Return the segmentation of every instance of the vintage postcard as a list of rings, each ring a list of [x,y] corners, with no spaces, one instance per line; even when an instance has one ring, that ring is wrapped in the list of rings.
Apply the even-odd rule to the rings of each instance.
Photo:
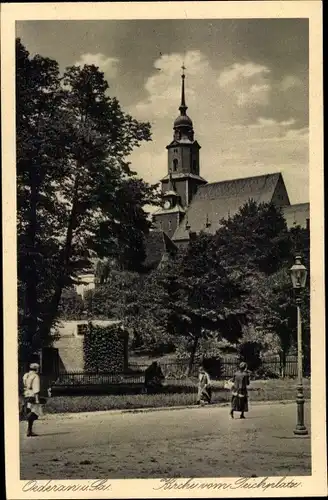
[[[85,498],[163,498],[302,497],[327,495],[325,368],[322,13],[320,1],[9,3],[2,5],[1,22],[4,304],[5,430],[6,493],[9,500]]]

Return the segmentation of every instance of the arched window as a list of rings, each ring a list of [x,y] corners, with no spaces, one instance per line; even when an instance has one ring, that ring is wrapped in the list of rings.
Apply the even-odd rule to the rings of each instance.
[[[168,223],[168,230],[171,230],[172,226],[171,224],[171,220],[169,220]]]
[[[192,163],[192,170],[195,174],[196,173],[197,167],[197,161],[194,159]]]
[[[175,158],[173,160],[173,170],[174,172],[177,171],[178,164],[178,160],[179,159]]]

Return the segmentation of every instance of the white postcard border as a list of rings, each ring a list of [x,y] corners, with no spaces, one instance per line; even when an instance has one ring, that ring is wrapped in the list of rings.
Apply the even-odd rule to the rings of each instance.
[[[2,4],[1,29],[2,115],[3,145],[2,149],[3,223],[4,314],[5,336],[4,349],[5,387],[5,451],[7,496],[9,500],[52,498],[190,498],[236,497],[323,496],[327,493],[326,473],[325,396],[325,319],[324,254],[323,153],[322,22],[321,1],[316,1],[208,2],[96,3]],[[78,492],[52,491],[40,492],[22,491],[27,482],[19,479],[19,444],[17,396],[17,356],[16,237],[15,116],[15,83],[14,62],[15,20],[63,19],[67,20],[138,19],[261,18],[274,18],[309,18],[310,28],[310,219],[311,229],[311,323],[312,371],[311,376],[312,476],[286,478],[301,484],[296,488],[224,488],[164,489],[160,480],[109,480],[110,489]],[[199,483],[219,483],[234,484],[235,478],[220,478],[218,470],[218,478],[192,480]],[[48,485],[90,485],[95,480],[73,481],[52,481]],[[266,482],[278,482],[279,478],[271,477]],[[182,486],[188,478],[180,479],[176,482]],[[37,480],[39,486],[48,482]],[[261,479],[251,479],[253,484]]]

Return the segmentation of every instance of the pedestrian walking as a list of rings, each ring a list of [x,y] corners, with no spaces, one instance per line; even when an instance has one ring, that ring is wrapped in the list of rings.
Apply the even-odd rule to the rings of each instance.
[[[249,373],[247,370],[247,365],[245,362],[241,362],[239,368],[239,370],[234,374],[233,381],[231,403],[231,407],[230,414],[231,418],[234,418],[234,411],[240,412],[240,418],[243,419],[245,418],[244,412],[248,412],[248,392],[247,387],[250,382],[249,377]]]
[[[202,405],[211,403],[212,393],[211,382],[209,374],[207,373],[203,367],[199,367],[198,386],[198,394],[197,403]]]
[[[39,364],[35,363],[30,363],[30,370],[24,374],[23,378],[24,394],[25,408],[26,418],[28,423],[27,432],[27,436],[30,437],[37,436],[37,434],[33,433],[33,425],[36,420],[42,415],[42,407],[40,403],[40,383],[39,368]]]

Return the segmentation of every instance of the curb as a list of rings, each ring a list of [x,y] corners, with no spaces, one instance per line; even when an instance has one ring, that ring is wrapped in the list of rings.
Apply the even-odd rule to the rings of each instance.
[[[209,406],[190,405],[166,407],[154,407],[130,409],[113,409],[97,411],[69,413],[57,413],[45,414],[41,420],[66,419],[88,418],[96,416],[115,415],[131,414],[167,411],[174,411],[190,409],[211,408],[221,408],[229,406],[230,402],[213,403]],[[283,405],[295,403],[295,400],[285,400],[279,401],[275,400],[271,401],[267,400],[268,401],[248,401],[252,406],[267,405]],[[305,399],[306,403],[310,401],[310,399]]]

